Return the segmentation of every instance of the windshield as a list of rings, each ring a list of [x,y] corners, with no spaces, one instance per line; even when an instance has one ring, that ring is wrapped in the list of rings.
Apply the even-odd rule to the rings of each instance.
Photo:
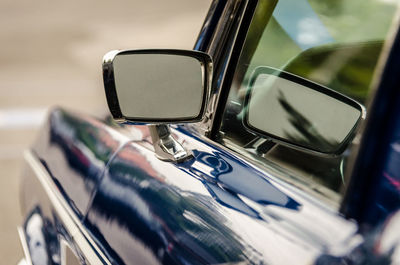
[[[359,137],[355,136],[353,141],[337,156],[325,157],[317,154],[298,150],[254,133],[242,124],[245,113],[244,101],[249,89],[250,78],[257,68],[266,67],[297,76],[328,88],[346,96],[364,105],[368,97],[374,73],[396,11],[397,1],[387,0],[354,0],[350,1],[340,0],[331,1],[313,0],[266,0],[259,1],[242,50],[234,76],[224,112],[219,139],[221,143],[244,154],[264,166],[285,171],[284,178],[303,189],[328,199],[329,201],[338,202],[348,182],[343,174],[351,146],[357,143]],[[307,130],[297,127],[306,126],[300,122],[296,125],[299,133]]]

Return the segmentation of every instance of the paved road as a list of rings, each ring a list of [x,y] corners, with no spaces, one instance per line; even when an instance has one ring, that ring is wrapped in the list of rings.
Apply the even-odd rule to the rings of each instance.
[[[108,1],[91,0],[55,1],[43,0],[29,1],[0,0],[0,7],[0,173],[0,258],[2,264],[16,264],[22,254],[15,228],[21,221],[18,200],[18,184],[23,151],[35,138],[44,115],[50,106],[58,105],[95,115],[101,115],[107,111],[101,78],[101,59],[106,52],[113,49],[157,48],[191,48],[198,33],[211,0],[171,0],[167,1],[151,0],[142,1],[136,0],[126,1],[122,0]]]

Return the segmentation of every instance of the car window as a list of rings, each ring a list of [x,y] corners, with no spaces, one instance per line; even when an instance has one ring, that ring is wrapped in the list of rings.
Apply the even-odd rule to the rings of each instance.
[[[340,93],[364,105],[370,92],[371,82],[385,42],[390,39],[389,32],[396,9],[396,1],[384,0],[354,0],[350,1],[340,0],[333,1],[325,0],[269,0],[259,1],[244,44],[232,82],[222,120],[218,141],[230,148],[244,154],[262,166],[286,172],[285,176],[286,180],[307,191],[333,202],[338,203],[348,181],[344,178],[344,170],[351,147],[359,141],[359,135],[355,136],[351,143],[337,156],[324,156],[279,144],[248,129],[243,124],[245,112],[245,99],[252,73],[259,67],[267,67],[291,74],[321,85]],[[297,128],[300,135],[303,129]]]

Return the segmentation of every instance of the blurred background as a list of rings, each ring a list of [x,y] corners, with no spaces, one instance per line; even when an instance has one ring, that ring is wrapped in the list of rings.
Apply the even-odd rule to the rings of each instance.
[[[56,105],[100,117],[108,112],[104,95],[101,72],[102,57],[107,51],[115,49],[168,48],[191,49],[200,30],[211,0],[171,0],[167,1],[151,0],[142,1],[136,0],[126,1],[122,0],[110,1],[91,0],[79,1],[19,0],[21,1],[0,0],[0,171],[0,255],[2,264],[16,264],[23,255],[16,230],[16,226],[21,224],[22,220],[20,215],[18,185],[23,152],[34,140],[49,108]]]

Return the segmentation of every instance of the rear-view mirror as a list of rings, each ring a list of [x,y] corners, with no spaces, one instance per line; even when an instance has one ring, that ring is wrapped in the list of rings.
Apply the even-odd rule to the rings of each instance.
[[[268,67],[258,67],[251,76],[245,102],[245,114],[243,122],[246,127],[263,137],[267,137],[274,141],[307,151],[311,151],[323,154],[334,155],[342,153],[354,135],[355,130],[361,118],[365,116],[365,111],[362,105],[351,99],[330,89],[292,74]]]
[[[211,59],[207,54],[195,51],[175,50],[137,50],[133,51],[111,51],[104,56],[103,63],[103,76],[108,104],[113,118],[119,121],[128,121],[140,123],[166,123],[198,121],[202,119],[211,78]]]

